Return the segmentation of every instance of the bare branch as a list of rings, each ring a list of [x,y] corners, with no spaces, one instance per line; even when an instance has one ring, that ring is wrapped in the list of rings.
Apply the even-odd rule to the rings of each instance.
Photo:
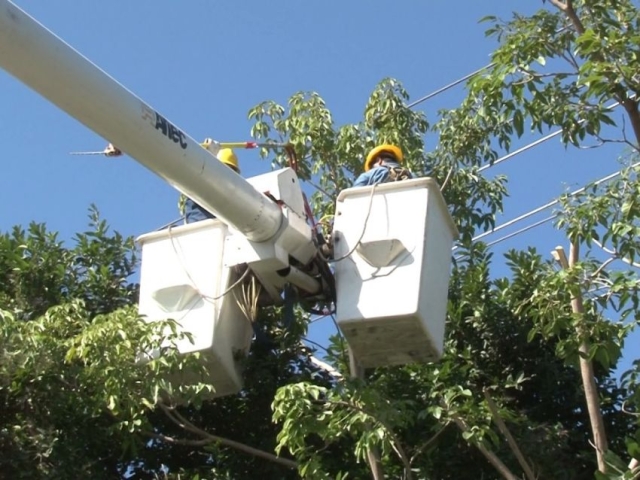
[[[499,413],[497,406],[491,397],[487,389],[485,388],[483,392],[494,421],[501,432],[505,437],[510,448],[516,457],[528,480],[536,480],[536,477],[530,465],[529,465],[516,442]]]
[[[566,52],[566,55],[565,53],[561,54],[561,58],[565,60],[573,67],[577,70],[579,70],[579,65],[572,52]]]
[[[640,417],[640,413],[630,411],[626,409],[626,405],[627,401],[625,400],[622,405],[621,409],[623,413],[634,416],[639,417]]]
[[[443,192],[449,181],[453,172],[454,168],[453,165],[449,170],[441,187],[440,188],[441,192]]]
[[[585,28],[581,20],[578,16],[574,8],[573,4],[573,0],[566,0],[563,2],[560,0],[550,0],[550,2],[560,10],[565,13],[570,20],[579,36],[585,32]]]
[[[601,264],[592,275],[592,277],[596,277],[611,263],[617,259],[617,256],[612,256]]]
[[[289,468],[295,469],[298,467],[297,462],[288,459],[282,458],[268,452],[251,447],[245,444],[215,435],[213,435],[197,427],[189,421],[173,408],[160,403],[160,407],[169,419],[185,430],[205,438],[207,443],[218,443],[224,446],[230,447],[248,454],[274,462]]]
[[[413,463],[417,458],[422,453],[433,444],[439,437],[447,428],[451,424],[445,424],[431,437],[423,444],[419,447],[417,449],[410,459],[410,463]]]
[[[608,450],[607,441],[595,377],[593,362],[589,360],[589,338],[583,322],[584,312],[583,298],[580,292],[571,297],[571,307],[574,314],[580,318],[576,323],[576,329],[579,339],[579,354],[580,369],[589,418],[596,449],[598,468],[599,472],[606,473],[607,466],[603,454]],[[568,261],[562,247],[557,247],[553,253],[556,259],[564,269],[572,270],[579,261],[579,244],[573,240],[570,245],[570,251]]]
[[[550,3],[557,7],[559,9],[564,12],[566,12],[567,8],[567,4],[559,0],[550,0]]]
[[[502,476],[505,480],[519,480],[499,458],[496,454],[489,450],[486,446],[481,443],[475,443],[476,446],[482,454]],[[452,418],[454,422],[463,433],[469,430],[469,429],[462,419],[458,415],[453,415]],[[447,407],[443,403],[443,407]]]
[[[640,268],[640,264],[632,261],[626,258],[619,256],[618,252],[607,248],[600,242],[596,240],[591,240],[604,251],[612,255],[613,259],[617,259],[622,261],[627,264],[635,268]],[[591,277],[596,277],[595,272]],[[596,272],[598,272],[599,268]]]
[[[623,115],[622,120],[623,123],[622,128],[623,139],[611,138],[613,139],[601,137],[600,135],[596,134],[592,135],[599,141],[594,145],[580,145],[579,148],[582,149],[587,149],[598,148],[608,143],[613,143],[624,144],[635,150],[640,151],[637,145],[630,141],[629,140],[626,134],[625,118]]]
[[[325,371],[330,375],[335,378],[342,379],[343,375],[338,371],[330,365],[322,361],[311,355],[309,359],[314,365],[321,369]]]
[[[167,435],[151,432],[145,431],[144,434],[152,438],[168,443],[177,445],[196,446],[203,446],[212,443],[213,441],[209,439],[196,440],[186,439],[178,439]]]
[[[628,145],[633,149],[638,152],[640,152],[640,144],[635,144],[628,139],[626,129],[626,120],[624,116],[622,116],[622,128],[623,139],[624,143]],[[637,98],[637,96],[634,97]]]

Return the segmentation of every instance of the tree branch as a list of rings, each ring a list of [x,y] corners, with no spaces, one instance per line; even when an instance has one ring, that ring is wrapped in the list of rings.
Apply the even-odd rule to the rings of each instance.
[[[595,271],[592,275],[592,277],[596,277],[611,263],[617,259],[617,257],[616,256],[612,256],[601,264]]]
[[[631,123],[634,134],[636,138],[636,143],[635,148],[637,151],[640,147],[640,113],[638,109],[638,101],[634,98],[627,98],[619,100],[627,114]]]
[[[448,172],[442,185],[440,188],[441,192],[443,192],[447,185],[450,179],[454,169],[454,166],[452,166],[448,171]]]
[[[417,448],[415,452],[412,456],[410,460],[411,465],[415,461],[420,454],[432,445],[447,428],[450,424],[446,424],[440,428],[436,433],[423,444]]]
[[[478,442],[475,445],[483,455],[506,480],[519,480],[497,456],[497,455],[484,446],[483,444]],[[455,415],[451,417],[461,431],[465,432],[469,430],[463,420],[459,416]],[[446,405],[444,405],[445,409]]]
[[[530,467],[516,442],[499,413],[497,406],[486,389],[483,392],[494,421],[501,432],[505,437],[509,446],[516,457],[528,480],[536,480],[536,477],[531,467]]]
[[[293,469],[297,469],[298,465],[295,461],[279,457],[268,452],[251,447],[245,444],[215,435],[213,435],[197,427],[185,418],[178,412],[174,409],[162,404],[158,404],[171,421],[183,429],[202,437],[207,440],[190,440],[180,441],[180,443],[187,442],[197,442],[195,443],[183,443],[197,446],[215,442],[257,457],[268,460]],[[177,439],[167,440],[167,441],[176,443]],[[173,437],[164,437],[168,439]]]
[[[577,33],[581,35],[585,32],[585,28],[581,20],[578,16],[576,11],[573,5],[573,0],[566,0],[563,2],[560,0],[549,0],[552,4],[567,15],[574,27]]]
[[[640,264],[623,257],[620,257],[617,251],[606,248],[602,243],[594,239],[592,241],[599,247],[604,251],[612,256],[612,260],[618,259],[631,266],[635,268],[640,268]],[[591,277],[596,277],[595,273]],[[595,272],[599,273],[598,271],[599,269]]]
[[[639,417],[640,417],[640,413],[634,412],[631,411],[626,408],[626,405],[627,401],[625,400],[622,405],[621,410],[624,413],[632,416]]]
[[[368,416],[381,425],[387,432],[391,438],[391,443],[394,450],[402,462],[405,469],[405,477],[407,480],[411,480],[412,476],[411,471],[411,463],[398,438],[387,423],[379,419],[366,410],[359,406],[345,401],[318,401],[319,403],[323,403],[331,405],[343,406],[355,410]]]
[[[627,90],[621,85],[616,85],[617,91],[614,95],[626,111],[631,123],[636,139],[636,150],[640,149],[640,112],[638,109],[638,101],[634,98],[627,97]],[[573,25],[578,35],[582,35],[585,31],[584,25],[577,13],[573,5],[573,0],[549,0],[553,5],[566,14]],[[600,61],[604,60],[603,55],[595,54],[594,59]]]
[[[184,439],[179,439],[166,435],[154,432],[144,431],[143,434],[151,438],[162,441],[168,443],[177,445],[194,446],[203,446],[208,444],[213,443],[213,440],[207,439],[198,440]]]
[[[384,480],[384,472],[382,469],[379,452],[375,446],[371,446],[366,453],[368,462],[370,466],[371,472],[374,480]],[[350,377],[362,380],[365,378],[365,373],[363,368],[359,364],[352,349],[348,347],[349,361],[349,369]],[[335,324],[335,319],[332,315],[332,318]]]
[[[588,413],[597,455],[598,469],[601,473],[606,473],[606,463],[603,455],[608,449],[606,436],[595,377],[593,363],[589,358],[589,338],[584,323],[584,307],[581,292],[571,296],[571,307],[574,315],[579,316],[576,329],[579,339],[579,362]],[[562,247],[557,247],[553,253],[556,259],[564,269],[573,269],[578,262],[579,258],[579,244],[575,241],[571,241],[568,261]]]

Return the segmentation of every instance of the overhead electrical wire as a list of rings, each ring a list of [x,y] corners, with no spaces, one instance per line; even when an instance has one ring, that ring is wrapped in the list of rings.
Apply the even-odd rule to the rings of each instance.
[[[479,168],[478,172],[483,172],[490,168],[513,158],[561,134],[564,130],[558,129],[522,147],[499,158],[493,162]],[[479,73],[494,66],[496,63],[491,63],[446,85],[435,91],[407,105],[406,108],[411,108],[427,100],[436,96],[461,83]],[[473,238],[472,241],[476,241],[503,229],[543,211],[558,203],[560,200],[554,200],[503,224],[498,226],[490,231],[481,234]],[[491,246],[526,232],[551,220],[557,216],[553,215],[533,224],[513,232],[487,244],[487,246]],[[620,170],[614,174],[599,180],[594,183],[596,185],[600,183],[611,179],[620,174]],[[620,105],[620,102],[615,102],[604,109],[608,110],[612,110]],[[569,194],[570,196],[583,192],[586,186]],[[585,123],[585,119],[580,119],[577,124]],[[558,33],[564,30],[565,28],[559,30]],[[454,246],[454,250],[459,247]]]
[[[456,86],[472,77],[477,74],[494,66],[496,63],[491,63],[454,81],[442,87],[431,93],[426,95],[411,103],[406,105],[406,108],[410,109],[425,101],[426,101]]]
[[[515,218],[497,226],[493,229],[473,237],[472,240],[474,242],[493,234],[541,212],[559,203],[560,199],[556,199],[527,212]],[[555,214],[528,226],[504,236],[494,241],[487,243],[487,246],[491,246],[530,230],[547,222],[557,217],[557,214]],[[592,186],[596,186],[609,181],[621,174],[623,170],[621,169],[617,171],[569,193],[568,196],[574,196],[583,192],[588,188]],[[640,166],[640,161],[630,165],[630,167]],[[460,247],[456,245],[452,250],[456,250]]]
[[[478,172],[484,171],[492,167],[516,156],[557,136],[563,132],[562,128],[555,131],[516,150],[507,154],[491,163],[479,168]],[[607,110],[612,110],[616,108],[620,105],[620,102],[616,102],[604,108]],[[576,123],[581,124],[586,121],[582,119]],[[635,95],[634,95],[629,98],[635,98]]]
[[[545,142],[550,139],[555,137],[562,133],[561,129],[551,133],[512,152],[478,169],[478,172],[482,172],[486,170],[512,158],[528,150]]]
[[[413,102],[406,105],[405,107],[410,109],[421,103],[430,99],[452,88],[469,79],[475,75],[491,68],[497,64],[494,62],[492,62],[479,69],[464,76],[420,98]],[[554,34],[558,34],[572,27],[566,26],[557,30]]]
[[[497,239],[486,244],[487,247],[490,247],[523,233],[546,223],[556,218],[558,214],[554,214],[544,219],[529,225],[511,233]]]

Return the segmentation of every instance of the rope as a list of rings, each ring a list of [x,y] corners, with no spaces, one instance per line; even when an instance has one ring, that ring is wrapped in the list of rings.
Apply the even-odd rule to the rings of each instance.
[[[290,168],[292,168],[297,176],[299,171],[299,165],[297,155],[295,149],[293,145],[289,143],[284,146],[284,150],[287,155]],[[306,194],[302,192],[304,207],[307,218],[310,222],[313,229],[317,234],[317,224],[315,220],[315,216],[311,207],[308,201]]]
[[[299,168],[297,156],[295,150],[295,149],[292,144],[287,144],[284,148],[285,153],[287,154],[289,166],[298,174],[298,170]]]
[[[156,231],[160,231],[176,225],[177,223],[186,219],[186,216],[182,216],[172,221],[167,223],[160,227],[155,230]]]
[[[372,187],[371,192],[369,197],[369,201],[366,215],[364,220],[364,224],[360,235],[357,241],[351,250],[346,254],[339,258],[325,261],[329,261],[334,263],[341,261],[351,256],[356,250],[365,234],[372,208],[374,194],[378,184],[374,184]]]
[[[205,294],[200,291],[187,268],[176,246],[174,237],[172,234],[172,226],[169,226],[168,230],[171,243],[173,250],[177,257],[184,272],[192,285],[191,285],[204,300],[212,302],[217,300],[223,297],[233,290],[237,286],[243,282],[251,270],[247,267],[241,276],[230,286],[219,295],[217,296],[210,296]]]

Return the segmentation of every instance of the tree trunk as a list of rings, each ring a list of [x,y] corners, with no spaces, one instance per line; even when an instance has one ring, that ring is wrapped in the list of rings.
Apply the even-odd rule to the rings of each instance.
[[[600,406],[599,398],[592,361],[588,358],[590,343],[584,323],[584,308],[581,294],[577,293],[571,300],[572,311],[578,317],[577,326],[577,331],[580,342],[579,348],[580,356],[580,368],[587,407],[593,436],[593,440],[596,450],[598,469],[601,473],[606,473],[606,465],[604,455],[608,448],[603,419]],[[569,262],[565,256],[562,247],[556,248],[556,258],[565,269],[574,267],[579,258],[579,244],[573,240],[570,247]]]
[[[380,461],[380,455],[376,448],[371,448],[367,453],[368,461],[372,472],[373,480],[384,480],[384,476]],[[350,373],[351,377],[363,379],[364,377],[364,370],[359,365],[351,349],[349,349]]]

